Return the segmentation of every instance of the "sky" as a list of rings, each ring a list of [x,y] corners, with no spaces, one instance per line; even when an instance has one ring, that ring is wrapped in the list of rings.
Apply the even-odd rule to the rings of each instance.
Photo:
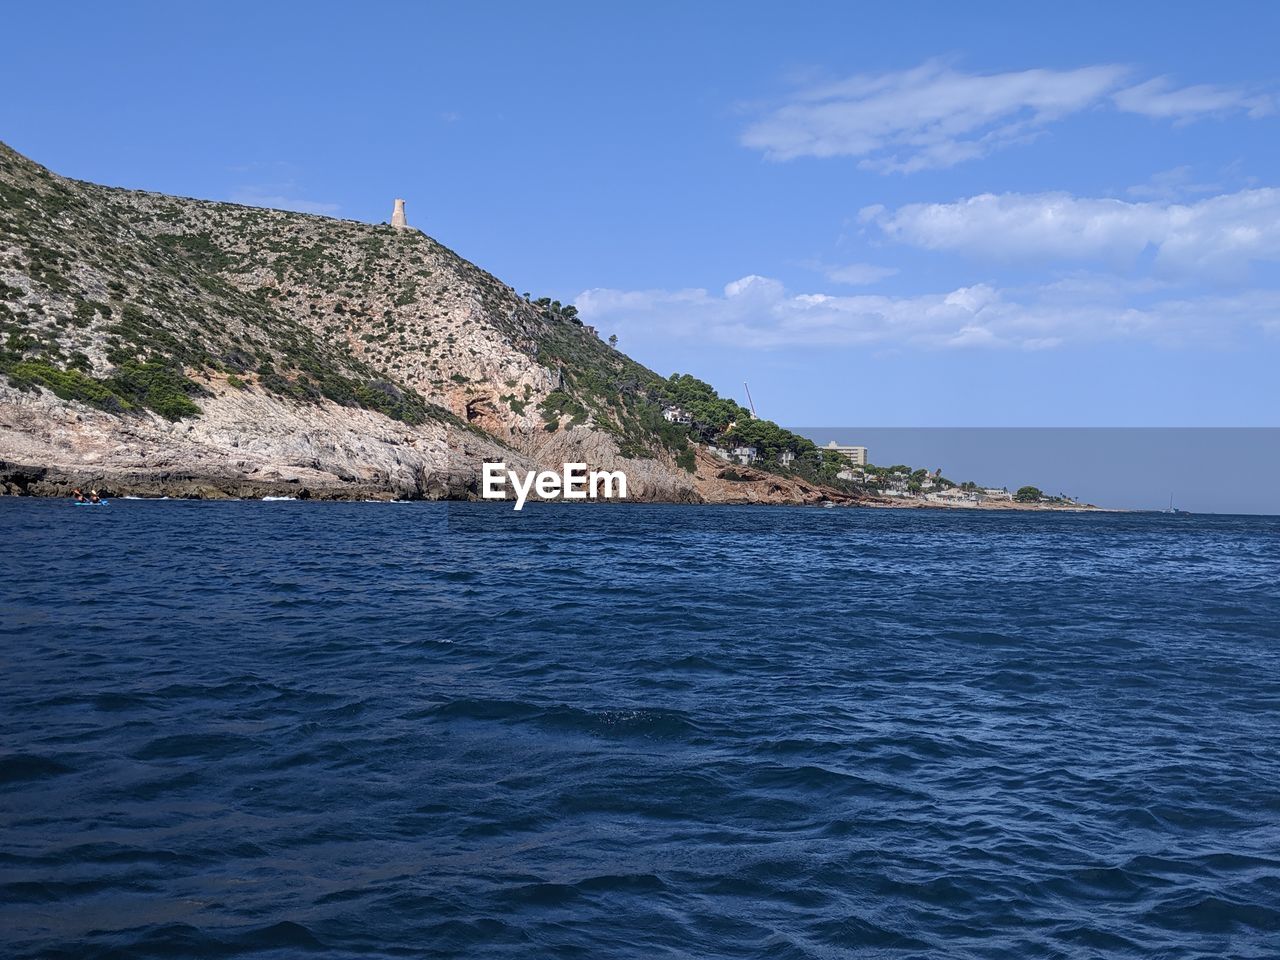
[[[95,182],[377,222],[389,219],[393,197],[405,197],[410,222],[520,290],[577,303],[586,319],[658,373],[691,372],[741,401],[747,381],[760,414],[788,425],[892,427],[1271,427],[1280,425],[1280,83],[1274,59],[1280,4],[1180,4],[529,3],[18,4],[5,11],[0,139],[59,173]]]

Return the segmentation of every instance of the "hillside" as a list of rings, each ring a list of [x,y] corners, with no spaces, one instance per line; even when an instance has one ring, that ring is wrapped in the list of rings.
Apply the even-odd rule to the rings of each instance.
[[[743,469],[726,476],[725,464],[661,417],[667,381],[606,344],[558,304],[534,302],[416,230],[104,187],[58,177],[0,143],[0,490],[57,494],[73,485],[97,484],[118,492],[207,496],[283,494],[341,497],[473,497],[481,460],[559,467],[565,460],[627,470],[635,498],[652,500],[802,502],[849,497],[797,476]]]

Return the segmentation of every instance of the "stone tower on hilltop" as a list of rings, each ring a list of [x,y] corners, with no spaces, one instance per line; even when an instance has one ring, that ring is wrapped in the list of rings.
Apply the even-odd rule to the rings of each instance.
[[[408,228],[405,210],[405,201],[397,197],[394,201],[394,208],[391,220],[392,227],[399,230],[404,230]]]

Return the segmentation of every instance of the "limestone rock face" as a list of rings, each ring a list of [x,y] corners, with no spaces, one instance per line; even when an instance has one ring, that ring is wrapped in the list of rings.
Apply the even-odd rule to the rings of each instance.
[[[647,502],[809,503],[854,501],[839,493],[745,469],[752,479],[735,481],[717,479],[725,463],[708,455],[699,458],[696,475],[652,459],[623,458],[597,433],[584,431],[581,443],[562,436],[531,445],[527,454],[466,430],[435,423],[407,427],[371,411],[352,410],[329,403],[305,407],[264,394],[213,382],[201,417],[173,424],[150,412],[124,418],[60,399],[46,391],[24,392],[0,383],[0,493],[67,497],[74,488],[96,488],[112,495],[212,498],[283,496],[319,499],[478,499],[483,462],[504,462],[511,470],[557,469],[565,462],[588,462],[595,469],[623,469],[628,476],[630,501]]]
[[[77,404],[67,404],[48,393],[30,394],[0,385],[0,460],[0,482],[15,492],[62,494],[77,486],[91,485],[121,494],[212,497],[285,495],[318,497],[391,499],[466,497],[476,486],[468,460],[510,456],[494,443],[475,438],[462,442],[438,422],[409,427],[372,411],[352,410],[328,403],[305,407],[258,392],[234,389],[222,384],[203,402],[203,416],[173,424],[151,412],[122,418]],[[19,481],[35,465],[45,471],[31,483]]]

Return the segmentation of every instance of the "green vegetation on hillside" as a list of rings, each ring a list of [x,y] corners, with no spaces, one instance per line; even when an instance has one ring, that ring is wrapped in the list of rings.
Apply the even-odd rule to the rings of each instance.
[[[221,270],[257,268],[249,238],[254,223],[265,233],[278,229],[274,212],[237,207],[245,227],[218,237],[205,231],[146,233],[159,223],[169,232],[191,213],[230,207],[129,193],[60,179],[0,143],[0,271],[27,279],[24,286],[0,283],[0,374],[19,389],[47,388],[59,396],[121,415],[146,407],[170,419],[199,415],[198,397],[208,394],[191,376],[214,371],[228,373],[243,388],[246,374],[257,372],[257,384],[271,393],[307,402],[325,398],[342,405],[367,408],[408,423],[449,416],[352,355],[341,345],[322,340],[264,293],[247,292],[229,283]],[[323,263],[327,250],[317,247],[276,241],[298,259]],[[141,214],[138,203],[155,203],[156,209]]]
[[[530,302],[536,307],[543,318],[549,322],[567,322],[580,326],[584,326],[580,318],[579,320],[577,307],[571,304],[563,306],[559,300],[542,297]]]
[[[578,426],[588,420],[614,437],[623,456],[637,458],[653,457],[663,448],[683,465],[693,466],[687,433],[665,422],[657,398],[659,376],[605,343],[582,326],[575,307],[542,298],[532,302],[547,323],[537,339],[533,356],[541,363],[559,372],[562,384],[542,402],[542,416],[549,429]]]
[[[200,409],[191,398],[205,392],[179,370],[156,361],[122,363],[106,378],[95,378],[73,368],[64,369],[43,360],[15,360],[10,356],[0,355],[0,369],[18,389],[28,389],[37,385],[46,387],[63,399],[76,400],[117,415],[144,406],[173,421],[200,414]]]
[[[674,374],[665,381],[660,381],[655,396],[660,405],[678,407],[692,417],[692,424],[675,428],[685,432],[697,442],[724,448],[748,447],[754,449],[758,458],[752,465],[762,469],[791,474],[816,482],[839,484],[837,474],[848,465],[842,458],[829,451],[819,450],[812,441],[785,429],[771,421],[754,417],[749,410],[729,399],[720,397],[714,387],[687,374]]]

